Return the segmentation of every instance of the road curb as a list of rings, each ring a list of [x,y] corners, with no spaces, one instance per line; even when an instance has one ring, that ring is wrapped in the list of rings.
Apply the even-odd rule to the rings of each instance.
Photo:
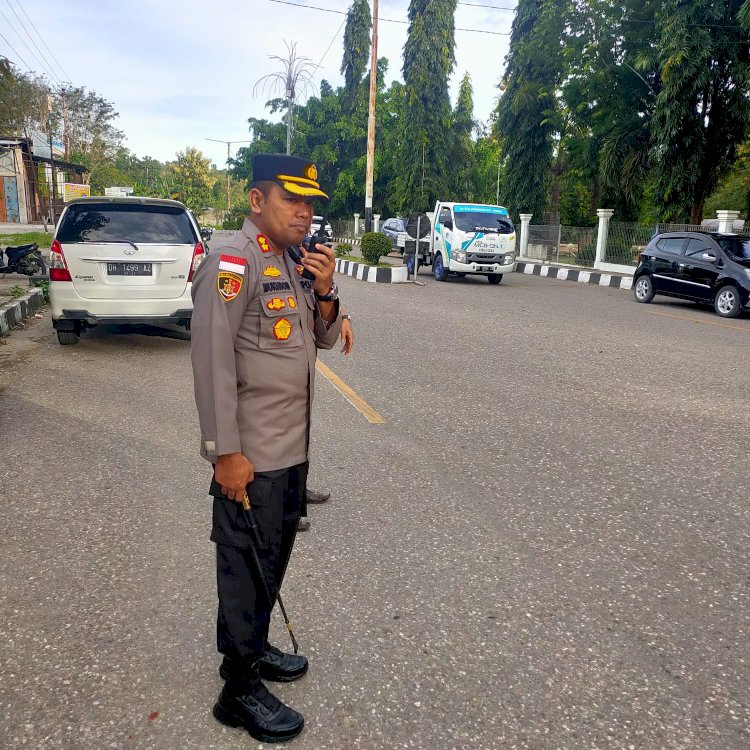
[[[24,320],[29,317],[44,305],[44,295],[41,288],[35,288],[25,295],[11,302],[4,305],[0,306],[0,334],[6,334]]]
[[[577,282],[624,289],[628,290],[632,288],[633,277],[628,275],[615,274],[598,271],[593,271],[553,266],[537,263],[517,262],[515,272],[561,280]]]
[[[393,266],[386,268],[378,268],[362,263],[340,259],[336,259],[336,271],[345,274],[363,281],[381,283],[404,283],[408,281],[408,272],[406,266]]]

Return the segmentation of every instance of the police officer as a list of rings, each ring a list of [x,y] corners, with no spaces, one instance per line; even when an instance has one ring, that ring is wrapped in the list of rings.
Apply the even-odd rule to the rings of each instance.
[[[224,656],[220,671],[226,682],[213,711],[216,718],[227,725],[244,727],[257,740],[279,742],[301,733],[305,719],[270,693],[260,680],[292,681],[304,675],[308,666],[305,656],[283,653],[267,643],[271,608],[257,577],[264,575],[274,601],[285,574],[305,496],[311,407],[315,375],[316,347],[332,349],[340,333],[341,319],[333,275],[336,261],[331,250],[322,245],[296,263],[288,249],[299,245],[311,223],[313,199],[328,199],[319,186],[316,166],[307,159],[277,155],[257,155],[253,162],[253,180],[249,196],[251,214],[238,234],[224,246],[212,250],[197,271],[193,281],[192,354],[196,400],[202,437],[202,455],[214,465],[212,541],[216,543],[218,596],[217,647]],[[247,491],[258,532],[256,549],[263,571],[254,568],[253,539],[241,503]],[[314,275],[314,281],[303,277],[306,268]]]

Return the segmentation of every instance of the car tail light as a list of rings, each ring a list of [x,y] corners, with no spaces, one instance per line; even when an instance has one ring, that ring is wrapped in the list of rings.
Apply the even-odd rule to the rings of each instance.
[[[66,264],[62,247],[58,240],[53,240],[51,247],[50,266],[50,281],[64,281],[71,282],[72,278]]]
[[[197,270],[205,255],[205,249],[202,242],[197,242],[194,249],[188,278],[188,282],[192,282],[195,271]]]

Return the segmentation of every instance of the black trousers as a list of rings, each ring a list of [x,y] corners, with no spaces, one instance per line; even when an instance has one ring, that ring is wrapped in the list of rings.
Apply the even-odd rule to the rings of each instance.
[[[214,479],[209,493],[214,497],[212,539],[216,545],[217,585],[218,592],[217,645],[218,651],[237,662],[253,662],[263,654],[267,641],[271,609],[259,581],[255,563],[250,551],[253,541],[242,504],[228,499]],[[253,482],[246,486],[258,532],[258,557],[274,603],[281,586],[295,539],[298,520],[303,511],[308,464],[304,463],[286,469],[256,473]]]

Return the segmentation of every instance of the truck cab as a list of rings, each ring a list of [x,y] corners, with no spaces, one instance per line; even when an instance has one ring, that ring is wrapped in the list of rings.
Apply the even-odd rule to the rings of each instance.
[[[434,277],[440,281],[445,281],[450,273],[459,275],[474,274],[487,276],[489,283],[499,284],[504,273],[513,271],[515,266],[516,231],[506,207],[492,205],[438,201],[435,206],[427,262],[432,264]]]

